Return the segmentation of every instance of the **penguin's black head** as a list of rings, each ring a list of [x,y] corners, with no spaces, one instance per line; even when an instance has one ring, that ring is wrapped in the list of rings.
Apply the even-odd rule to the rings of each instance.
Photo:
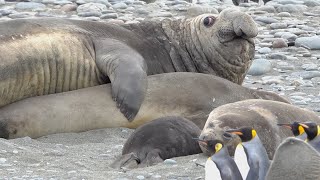
[[[294,136],[298,136],[304,133],[305,131],[303,127],[298,123],[300,122],[294,122],[291,124],[284,124],[286,123],[282,124],[277,124],[278,126],[282,126],[290,129],[294,135]]]
[[[235,134],[239,136],[242,142],[247,142],[251,140],[256,137],[256,134],[257,136],[256,130],[251,127],[241,127],[243,128],[236,129],[232,129],[225,131],[228,133]]]
[[[199,143],[204,143],[213,153],[214,154],[220,151],[224,146],[222,141],[218,140],[209,140],[207,141],[198,139]]]
[[[305,131],[307,135],[307,139],[309,140],[313,140],[316,136],[320,135],[320,129],[319,125],[315,124],[317,123],[311,122],[305,122],[301,123],[298,123],[304,128],[304,132]]]

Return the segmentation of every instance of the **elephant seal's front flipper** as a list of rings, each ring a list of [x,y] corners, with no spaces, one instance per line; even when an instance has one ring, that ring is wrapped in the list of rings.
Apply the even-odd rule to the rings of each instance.
[[[143,57],[136,51],[130,47],[126,44],[117,40],[107,39],[103,39],[95,41],[96,53],[96,62],[100,71],[109,77],[112,85],[112,98],[117,102],[117,106],[124,115],[130,122],[134,119],[137,114],[144,99],[147,85],[147,80],[146,65]]]

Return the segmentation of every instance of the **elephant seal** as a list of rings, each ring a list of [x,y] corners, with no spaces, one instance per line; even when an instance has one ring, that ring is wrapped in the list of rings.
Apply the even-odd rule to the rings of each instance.
[[[93,129],[113,127],[122,127],[135,128],[149,121],[166,116],[179,116],[184,117],[194,122],[198,127],[202,129],[210,112],[215,108],[221,105],[232,102],[248,99],[255,99],[259,98],[276,100],[284,102],[288,102],[285,99],[274,93],[250,89],[231,82],[225,79],[216,76],[199,73],[178,72],[153,75],[148,77],[148,88],[146,93],[146,97],[136,118],[131,122],[127,121],[126,119],[117,108],[115,102],[112,100],[110,84],[81,89],[72,91],[29,98],[8,105],[0,109],[0,137],[9,138],[14,138],[28,136],[34,138],[54,133],[73,132],[87,131]]]
[[[127,140],[122,150],[122,156],[113,163],[110,167],[119,168],[133,168],[151,166],[170,158],[189,155],[198,154],[202,152],[196,139],[193,139],[200,135],[201,129],[196,125],[192,122],[182,117],[168,116],[170,117],[164,117],[154,120],[143,125],[136,129]]]
[[[277,123],[291,123],[295,121],[310,120],[320,123],[320,119],[317,114],[309,110],[300,108],[290,104],[270,100],[256,99],[245,100],[223,105],[213,110],[210,114],[199,138],[201,140],[207,140],[205,141],[216,139],[221,140],[228,145],[231,154],[233,154],[236,146],[241,141],[237,136],[233,137],[225,133],[224,130],[229,129],[236,129],[245,126],[253,127],[257,132],[262,142],[268,153],[269,159],[272,159],[275,151],[279,144],[287,137],[292,136],[291,130],[279,127]],[[199,144],[201,148],[206,155],[211,155],[211,152],[203,144]]]
[[[216,75],[227,79],[236,83],[241,84],[254,56],[254,44],[252,38],[256,36],[258,31],[254,21],[250,16],[243,12],[227,8],[218,15],[206,14],[188,19],[153,21],[145,21],[137,24],[121,25],[79,20],[47,18],[39,19],[20,19],[0,22],[0,107],[28,97],[51,94],[104,84],[111,82],[112,86],[112,98],[117,102],[117,106],[128,120],[132,121],[138,112],[145,97],[147,85],[147,75],[174,72],[196,72]]]

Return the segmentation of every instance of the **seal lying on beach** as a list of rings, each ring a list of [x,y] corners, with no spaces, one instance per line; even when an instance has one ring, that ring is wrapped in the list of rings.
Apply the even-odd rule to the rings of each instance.
[[[244,100],[223,105],[215,109],[211,112],[207,121],[198,139],[207,141],[217,139],[222,141],[229,146],[229,150],[233,153],[236,146],[240,141],[240,138],[231,137],[223,131],[229,129],[236,129],[245,126],[253,127],[257,132],[262,142],[268,153],[270,159],[272,159],[275,151],[279,144],[286,138],[293,135],[292,134],[291,130],[279,127],[277,123],[291,123],[295,121],[304,121],[308,120],[320,123],[320,119],[317,114],[309,110],[300,108],[296,106],[289,104],[275,101],[259,99]],[[208,148],[200,144],[201,149],[209,156],[211,153]]]
[[[0,107],[28,97],[64,92],[104,84],[111,82],[112,86],[112,98],[117,102],[117,106],[128,120],[132,121],[138,112],[145,96],[147,85],[147,75],[181,71],[205,73],[220,76],[236,83],[241,84],[254,56],[254,44],[252,38],[256,36],[258,31],[254,21],[250,16],[243,12],[227,8],[218,15],[210,14],[201,15],[194,18],[181,20],[147,21],[136,24],[120,25],[79,20],[42,18],[36,19],[22,19],[0,22]]]
[[[127,140],[124,146],[122,151],[122,155],[119,159],[115,160],[111,167],[118,168],[124,168],[122,167],[131,168],[151,166],[170,158],[189,155],[198,154],[202,152],[196,139],[193,139],[200,135],[201,129],[192,122],[182,117],[178,117],[170,116],[156,119],[141,126],[135,130]]]
[[[287,102],[285,99],[274,93],[254,90],[238,85],[227,80],[216,76],[198,73],[177,72],[154,75],[148,77],[148,88],[146,93],[146,97],[136,118],[131,122],[127,121],[126,119],[117,108],[111,96],[111,88],[110,84],[81,89],[73,91],[29,98],[8,105],[0,109],[0,137],[9,138],[15,138],[25,136],[29,136],[34,138],[49,134],[68,132],[78,132],[101,128],[116,127],[121,127],[136,128],[141,125],[160,117],[169,116],[179,116],[184,117],[192,121],[201,129],[202,129],[210,112],[215,108],[224,104],[247,99],[254,99],[261,98]]]

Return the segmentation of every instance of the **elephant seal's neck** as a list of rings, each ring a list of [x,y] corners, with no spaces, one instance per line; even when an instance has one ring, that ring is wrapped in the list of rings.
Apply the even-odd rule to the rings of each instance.
[[[209,64],[209,62],[205,54],[203,53],[200,41],[195,32],[193,32],[193,27],[194,25],[191,19],[184,19],[172,20],[166,19],[161,22],[162,28],[168,39],[171,47],[170,52],[170,56],[174,64],[181,64],[185,71],[192,72],[197,72],[215,74],[214,71]]]

